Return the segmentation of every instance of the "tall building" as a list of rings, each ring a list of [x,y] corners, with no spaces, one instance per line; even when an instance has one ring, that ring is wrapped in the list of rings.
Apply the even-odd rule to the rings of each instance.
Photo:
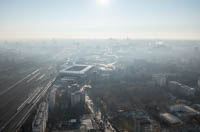
[[[50,111],[54,109],[56,101],[56,93],[57,89],[55,88],[53,88],[50,92],[48,98],[49,109]]]
[[[71,93],[71,106],[75,106],[75,105],[80,103],[84,104],[85,102],[85,93],[82,91],[78,91]]]

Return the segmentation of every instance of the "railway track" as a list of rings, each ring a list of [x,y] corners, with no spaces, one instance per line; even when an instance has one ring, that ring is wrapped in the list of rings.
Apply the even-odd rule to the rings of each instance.
[[[19,130],[30,114],[33,109],[37,104],[41,98],[45,95],[47,91],[51,86],[55,80],[55,78],[50,81],[49,82],[46,86],[41,88],[40,91],[41,92],[37,92],[22,103],[18,108],[15,114],[0,128],[0,132],[8,132],[13,131],[11,132],[17,131]]]
[[[0,95],[0,132],[3,131],[8,130],[4,128],[8,128],[5,126],[11,126],[10,124],[14,125],[12,126],[16,126],[15,122],[13,123],[13,120],[17,118],[25,120],[27,118],[23,116],[25,115],[29,115],[24,112],[23,111],[27,111],[33,106],[32,103],[32,102],[36,103],[40,100],[41,96],[37,96],[40,95],[42,92],[44,96],[44,94],[42,91],[46,88],[42,87],[47,85],[47,83],[51,77],[49,76],[53,73],[45,67],[41,67],[34,70],[33,68],[28,75],[27,73],[23,79],[20,79],[23,81],[18,81],[16,85],[16,83],[11,86],[14,86],[10,88]],[[8,123],[8,122],[12,122],[12,123]],[[21,122],[20,121],[17,121],[17,122]],[[22,112],[18,112],[21,111],[22,110]],[[21,121],[22,122],[24,122],[25,121]],[[24,113],[22,114],[19,113]]]

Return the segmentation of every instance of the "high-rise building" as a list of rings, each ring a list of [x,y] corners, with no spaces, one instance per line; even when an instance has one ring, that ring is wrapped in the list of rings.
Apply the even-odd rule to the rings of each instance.
[[[55,88],[53,88],[50,92],[48,98],[49,109],[50,111],[54,109],[56,101],[56,93],[57,89]]]
[[[77,104],[81,103],[84,104],[85,102],[85,93],[82,91],[78,91],[71,93],[71,105],[74,106]]]

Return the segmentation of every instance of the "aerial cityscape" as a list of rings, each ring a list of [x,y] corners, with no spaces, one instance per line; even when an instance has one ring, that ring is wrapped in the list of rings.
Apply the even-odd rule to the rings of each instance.
[[[199,72],[200,62],[199,58],[200,54],[200,48],[199,41],[135,40],[128,39],[120,40],[111,39],[101,40],[57,40],[35,41],[24,41],[16,42],[2,41],[0,46],[1,54],[1,87],[0,98],[1,104],[0,111],[1,117],[0,121],[1,131],[11,132],[15,130],[25,132],[41,132],[50,131],[54,132],[89,131],[122,132],[120,131],[141,132],[179,132],[200,131],[200,74]]]
[[[0,0],[0,132],[200,132],[200,12],[200,1],[196,0],[76,0]]]

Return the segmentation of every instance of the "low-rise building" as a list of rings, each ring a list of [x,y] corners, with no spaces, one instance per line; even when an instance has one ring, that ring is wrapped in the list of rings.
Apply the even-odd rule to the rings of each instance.
[[[180,93],[184,94],[182,95],[190,96],[194,96],[195,94],[195,89],[185,85],[182,85],[180,91]]]
[[[175,92],[179,90],[178,89],[183,85],[181,83],[174,81],[170,81],[169,84],[169,89],[171,92]]]
[[[155,126],[155,122],[147,117],[142,117],[140,118],[135,118],[134,125],[135,123],[135,132],[154,132],[158,130],[158,131],[160,130],[156,127]]]
[[[32,124],[32,132],[45,132],[46,128],[46,124],[48,120],[48,104],[46,102],[42,102],[39,106],[39,108]]]
[[[170,112],[175,114],[177,116],[181,118],[185,118],[186,117],[187,118],[193,116],[199,116],[200,114],[200,112],[188,106],[181,104],[177,104],[179,105],[174,105],[169,107]]]
[[[179,94],[185,96],[194,96],[195,94],[195,89],[186,85],[181,84],[181,83],[174,81],[170,81],[169,84],[169,89],[172,93],[177,94]]]
[[[161,120],[171,126],[179,125],[183,123],[182,122],[180,119],[173,115],[169,113],[161,113],[160,116]]]

